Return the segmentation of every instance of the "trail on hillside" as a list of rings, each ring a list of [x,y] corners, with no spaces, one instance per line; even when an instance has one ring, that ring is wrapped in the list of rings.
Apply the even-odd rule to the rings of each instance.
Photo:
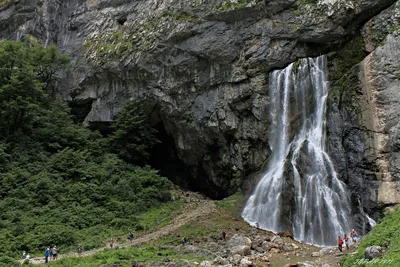
[[[182,226],[194,220],[199,217],[215,212],[216,210],[214,202],[210,200],[203,200],[198,199],[197,201],[191,202],[187,205],[185,207],[182,214],[171,220],[169,224],[153,232],[146,234],[135,239],[131,242],[118,243],[114,243],[114,248],[123,248],[132,246],[136,246],[159,238],[163,236],[167,235],[177,230]],[[59,256],[58,260],[62,258],[77,257],[86,257],[107,249],[107,247],[103,247],[98,249],[82,252],[79,256],[78,253],[73,252],[60,255]],[[30,263],[35,264],[44,264],[45,261],[44,257],[37,258],[30,258]],[[20,260],[21,263],[26,260]]]

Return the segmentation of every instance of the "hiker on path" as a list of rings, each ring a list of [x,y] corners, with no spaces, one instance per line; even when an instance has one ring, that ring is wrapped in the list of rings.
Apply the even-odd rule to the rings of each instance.
[[[346,248],[346,250],[349,250],[349,238],[345,233],[344,236],[344,240]]]
[[[352,238],[353,243],[356,243],[358,236],[358,234],[356,230],[352,229],[350,233],[350,237]]]
[[[133,234],[131,231],[129,234],[129,239],[131,243],[133,240]]]
[[[26,257],[26,252],[24,250],[22,253],[22,259],[25,259]]]
[[[30,255],[28,252],[26,255],[26,260],[29,264],[30,262]]]
[[[51,261],[53,258],[53,246],[51,246],[49,250],[49,260]]]
[[[78,255],[81,255],[82,251],[82,245],[80,244],[78,244],[78,249],[77,247]]]
[[[57,260],[58,254],[58,250],[56,246],[54,245],[52,249],[53,260]]]
[[[342,251],[343,240],[339,235],[338,237],[338,248],[341,253]]]
[[[224,231],[223,230],[222,235],[223,240],[226,240],[227,234],[228,233]]]
[[[45,255],[45,263],[48,263],[50,252],[49,253],[49,248],[46,248],[44,255]]]

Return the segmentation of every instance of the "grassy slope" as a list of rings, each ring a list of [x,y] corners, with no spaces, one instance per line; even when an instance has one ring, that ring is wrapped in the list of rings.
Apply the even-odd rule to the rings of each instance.
[[[243,201],[243,197],[239,195],[235,195],[224,200],[215,202],[216,206],[216,210],[208,215],[207,218],[201,218],[184,225],[177,230],[157,240],[151,241],[147,244],[133,247],[129,247],[112,250],[108,249],[87,257],[74,257],[64,258],[58,261],[49,263],[49,266],[61,266],[65,267],[74,266],[80,267],[99,266],[105,264],[118,264],[118,266],[131,266],[133,261],[140,262],[147,265],[156,262],[161,262],[167,259],[184,262],[188,260],[199,262],[203,260],[212,259],[213,257],[209,255],[197,254],[187,254],[180,250],[174,250],[173,247],[180,244],[184,236],[193,242],[196,242],[196,246],[202,247],[203,241],[214,239],[219,239],[223,229],[229,233],[236,232],[240,229],[246,229],[250,227],[240,219],[240,215],[238,210]],[[203,202],[186,203],[188,199],[184,197],[174,201],[163,205],[159,208],[153,209],[139,216],[141,225],[147,225],[146,229],[134,233],[136,239],[151,232],[156,231],[164,226],[168,225],[171,219],[176,217],[183,213],[201,206]],[[127,242],[127,235],[114,237],[117,243]],[[161,219],[159,224],[157,219]]]
[[[353,266],[375,266],[396,267],[400,266],[400,208],[397,208],[397,210],[385,216],[369,234],[363,238],[358,247],[354,255],[346,255],[343,259],[344,266],[348,267]],[[377,245],[385,248],[385,253],[383,257],[377,260],[373,263],[364,263],[359,261],[364,259],[364,253],[366,248],[373,245]]]

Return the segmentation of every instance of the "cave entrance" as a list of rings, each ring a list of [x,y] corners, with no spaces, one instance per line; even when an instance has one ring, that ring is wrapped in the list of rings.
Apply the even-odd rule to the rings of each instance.
[[[148,163],[151,167],[158,170],[161,175],[167,178],[174,183],[185,188],[192,190],[190,182],[192,178],[191,175],[190,168],[185,165],[179,158],[176,153],[175,146],[173,138],[169,136],[165,129],[163,122],[159,121],[153,126],[158,132],[157,137],[160,142],[153,147],[150,152],[150,157]]]
[[[175,184],[192,191],[200,192],[213,199],[221,199],[229,195],[226,192],[209,181],[207,174],[202,167],[195,169],[192,167],[186,165],[178,156],[176,152],[175,143],[174,139],[166,132],[164,124],[161,120],[158,119],[156,124],[154,124],[154,120],[152,120],[153,127],[158,131],[157,137],[160,143],[155,145],[150,152],[150,158],[147,163],[153,168],[158,170],[161,175],[167,178]]]

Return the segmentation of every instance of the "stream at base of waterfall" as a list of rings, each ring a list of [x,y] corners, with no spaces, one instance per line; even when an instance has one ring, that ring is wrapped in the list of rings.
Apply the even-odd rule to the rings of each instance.
[[[321,56],[317,58],[309,58],[301,59],[299,64],[292,63],[284,69],[271,72],[269,78],[270,118],[271,122],[269,134],[271,153],[267,167],[262,178],[247,202],[242,214],[243,218],[252,225],[256,225],[263,229],[277,232],[288,230],[300,241],[321,246],[336,245],[337,237],[349,232],[354,226],[354,216],[358,211],[352,210],[350,195],[345,184],[338,179],[333,163],[325,150],[326,103],[328,94],[326,56]],[[369,223],[367,215],[363,213],[364,223]]]

